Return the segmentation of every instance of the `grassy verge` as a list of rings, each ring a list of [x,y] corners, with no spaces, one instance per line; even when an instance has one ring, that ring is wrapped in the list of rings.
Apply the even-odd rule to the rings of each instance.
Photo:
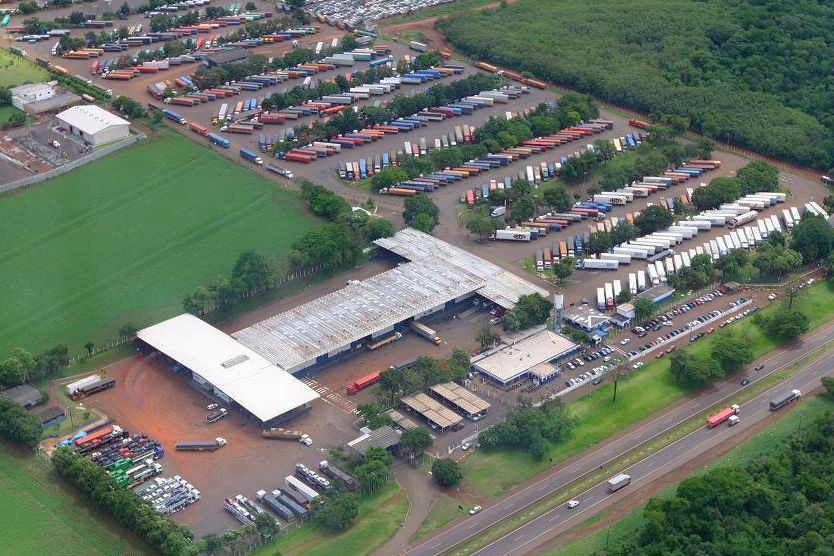
[[[86,500],[61,484],[46,459],[39,455],[25,454],[5,443],[0,443],[0,512],[3,516],[5,527],[0,526],[0,553],[9,556],[58,553],[70,556],[110,556],[120,554],[152,554],[151,550],[129,532],[116,525],[109,517],[91,509]]]
[[[375,494],[362,497],[359,507],[359,518],[351,528],[341,533],[333,533],[316,524],[307,524],[284,533],[274,542],[262,547],[253,554],[257,556],[274,555],[279,553],[285,556],[299,555],[310,556],[332,556],[338,554],[360,555],[369,554],[386,541],[402,523],[407,513],[407,498],[398,484],[392,482]]]
[[[0,126],[5,126],[9,121],[12,115],[20,113],[25,115],[25,113],[17,108],[10,105],[0,107]]]
[[[207,148],[174,133],[164,133],[153,139],[123,150],[0,202],[0,249],[7,257],[0,270],[0,302],[5,314],[0,325],[0,356],[19,346],[35,352],[63,342],[76,354],[88,339],[98,346],[118,337],[118,329],[129,321],[140,327],[181,312],[181,301],[187,293],[220,275],[227,275],[239,254],[249,249],[281,261],[293,242],[319,223],[306,209],[299,195],[281,188]]]
[[[26,83],[37,83],[49,80],[49,74],[46,70],[31,62],[4,49],[0,49],[0,87],[12,87]]]
[[[433,532],[441,528],[452,521],[466,514],[467,506],[461,511],[462,503],[456,499],[444,493],[441,493],[431,510],[429,514],[413,537],[414,540],[420,539]]]
[[[808,423],[827,411],[834,411],[834,399],[825,395],[819,395],[809,398],[805,398],[789,413],[772,425],[756,434],[734,448],[723,457],[707,466],[705,471],[721,465],[743,465],[779,447],[793,434],[801,428],[803,422]],[[543,552],[546,556],[589,556],[606,552],[607,547],[614,546],[622,539],[634,534],[645,522],[642,514],[646,504],[641,504],[625,516],[604,529],[585,537]],[[583,522],[578,527],[589,527],[605,517],[607,510]],[[654,497],[672,496],[677,485],[666,488]]]

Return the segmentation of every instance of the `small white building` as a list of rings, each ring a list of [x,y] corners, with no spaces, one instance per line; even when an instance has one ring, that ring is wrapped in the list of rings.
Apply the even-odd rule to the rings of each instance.
[[[26,110],[26,106],[32,103],[52,98],[56,95],[55,82],[48,83],[26,84],[11,88],[10,92],[12,96],[12,105],[21,110]]]
[[[129,122],[93,104],[74,106],[57,114],[56,118],[66,126],[69,132],[81,138],[89,145],[98,146],[128,137],[129,133]]]

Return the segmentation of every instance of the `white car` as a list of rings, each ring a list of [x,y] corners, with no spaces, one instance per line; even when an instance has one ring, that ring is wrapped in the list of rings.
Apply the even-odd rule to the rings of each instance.
[[[312,445],[313,442],[311,438],[307,434],[303,434],[300,438],[299,441],[304,444],[308,446]]]
[[[471,443],[467,442],[463,444],[462,443],[461,448],[463,450],[467,450],[471,447]]]
[[[206,410],[211,411],[217,409],[218,409],[219,405],[216,403],[212,403],[206,406]]]
[[[475,506],[469,511],[470,515],[474,515],[478,513],[482,510],[482,507],[480,506]]]
[[[622,345],[628,345],[626,344],[630,343],[630,338],[624,338],[624,339],[620,341],[621,346]]]
[[[574,508],[579,505],[579,501],[575,500],[569,500],[567,503],[567,507],[570,508]]]
[[[636,363],[635,363],[632,368],[635,370],[637,370],[644,366],[644,362],[640,361]]]

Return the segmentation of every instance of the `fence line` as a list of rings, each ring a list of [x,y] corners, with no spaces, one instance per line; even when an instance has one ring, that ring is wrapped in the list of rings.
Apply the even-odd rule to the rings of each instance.
[[[68,172],[135,143],[146,137],[143,133],[137,133],[117,142],[91,152],[75,160],[48,171],[35,175],[26,177],[4,184],[0,185],[0,194],[10,192],[40,183]]]

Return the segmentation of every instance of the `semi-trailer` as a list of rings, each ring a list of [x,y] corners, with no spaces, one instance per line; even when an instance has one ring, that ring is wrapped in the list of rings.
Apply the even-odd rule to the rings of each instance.
[[[595,259],[587,258],[576,261],[576,268],[579,270],[617,270],[620,263],[616,260]]]
[[[626,474],[619,474],[612,478],[607,481],[608,491],[609,493],[613,493],[623,488],[628,485],[631,481],[631,477]]]
[[[309,511],[305,506],[294,499],[286,490],[277,489],[272,491],[272,493],[281,504],[285,506],[302,522],[307,520],[309,516]]]
[[[659,276],[653,263],[647,266],[646,272],[648,273],[649,281],[654,287],[660,283]]]
[[[522,241],[527,242],[531,240],[531,234],[529,230],[524,230],[516,228],[514,229],[508,229],[496,230],[493,239],[497,241],[501,240],[506,241]]]
[[[411,321],[410,326],[415,333],[428,340],[434,344],[439,346],[441,343],[441,338],[437,335],[435,331],[429,327],[421,323],[416,321]]]
[[[615,301],[613,286],[611,283],[604,283],[605,296],[606,308],[610,309],[614,307]]]
[[[733,417],[738,415],[740,408],[736,403],[731,406],[723,409],[712,415],[707,418],[706,423],[708,428],[713,428],[729,420]],[[730,426],[736,424],[737,419],[730,422]]]
[[[770,402],[770,409],[774,411],[779,409],[790,403],[795,400],[801,397],[801,390],[795,389],[788,392],[782,394],[774,398]]]
[[[67,394],[71,396],[80,388],[94,383],[101,380],[101,376],[97,374],[94,374],[66,385]]]
[[[249,161],[259,165],[263,165],[263,159],[258,155],[254,152],[247,149],[241,148],[239,152],[241,157]]]
[[[352,395],[357,393],[361,390],[370,386],[378,382],[380,377],[381,371],[375,371],[349,383],[346,388],[347,394]]]
[[[89,384],[88,384],[76,389],[70,397],[74,400],[78,400],[82,398],[105,390],[113,387],[117,379],[106,377]]]
[[[640,269],[637,273],[637,288],[638,292],[643,292],[646,288],[646,271]]]
[[[276,496],[263,490],[259,490],[255,494],[264,506],[283,519],[288,520],[292,519],[294,514],[288,507],[280,502]]]
[[[399,332],[394,332],[390,334],[379,339],[375,340],[370,343],[366,344],[366,349],[372,351],[380,348],[402,338],[402,334]]]
[[[605,293],[604,288],[598,286],[597,291],[597,306],[600,310],[604,310],[605,308]]]
[[[224,418],[228,415],[228,411],[224,408],[219,408],[213,411],[206,416],[206,421],[209,423],[214,423]]]
[[[359,490],[359,480],[355,477],[337,465],[326,460],[324,460],[319,462],[319,470],[323,473],[331,478],[342,482],[347,490]]]
[[[303,432],[298,430],[293,430],[273,427],[273,428],[262,430],[262,437],[267,439],[299,441],[304,436],[305,436]]]
[[[175,442],[175,449],[181,451],[215,451],[228,443],[224,438],[219,437],[212,440],[202,440],[179,441]]]
[[[187,121],[183,117],[176,113],[172,111],[165,109],[161,109],[161,112],[164,117],[170,120],[182,125],[186,125]]]
[[[308,486],[295,477],[291,475],[285,477],[285,486],[290,490],[304,498],[309,502],[313,502],[319,497],[319,493]]]

